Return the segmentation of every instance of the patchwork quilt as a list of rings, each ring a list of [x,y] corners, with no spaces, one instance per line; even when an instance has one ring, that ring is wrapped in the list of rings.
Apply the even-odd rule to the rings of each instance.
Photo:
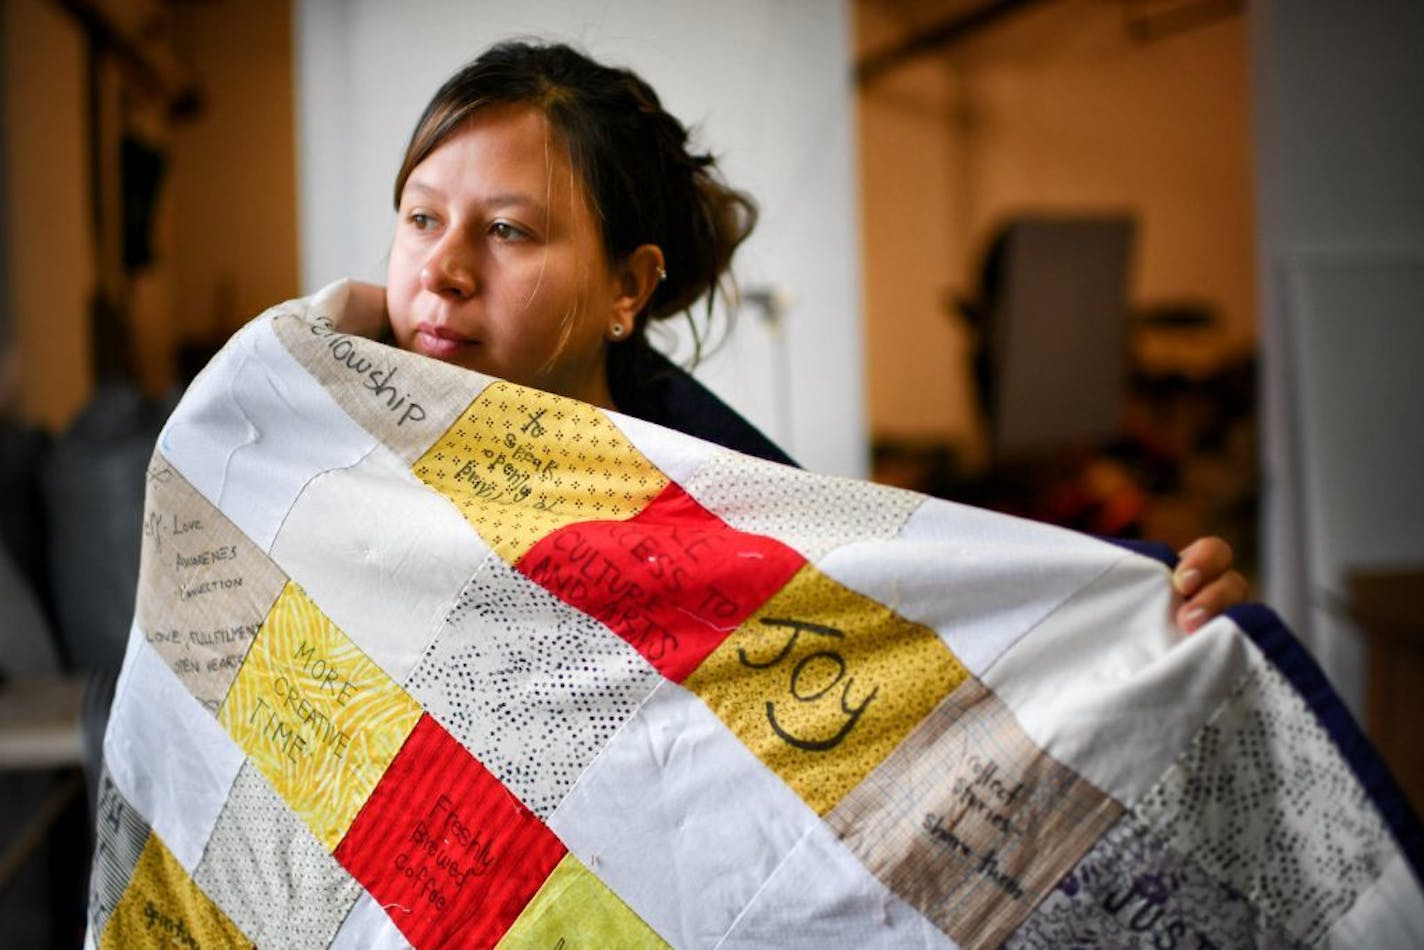
[[[137,612],[106,735],[87,935],[91,946],[436,947],[1039,947],[1424,946],[1420,825],[1315,666],[1268,610],[1246,606],[1188,638],[1174,630],[1167,568],[1102,541],[910,493],[765,463],[614,413],[491,379],[382,345],[380,290],[346,282],[268,311],[239,332],[194,384],[164,430],[150,464]]]

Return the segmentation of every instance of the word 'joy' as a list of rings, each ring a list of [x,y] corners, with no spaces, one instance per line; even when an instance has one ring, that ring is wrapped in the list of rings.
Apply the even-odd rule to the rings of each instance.
[[[851,704],[851,691],[855,681],[855,676],[846,677],[847,664],[843,655],[836,650],[818,649],[802,657],[791,667],[788,688],[793,699],[798,703],[809,704],[818,702],[843,681],[839,699],[840,711],[846,718],[837,731],[828,736],[816,737],[797,735],[783,726],[777,715],[777,703],[767,700],[765,707],[768,723],[775,734],[787,744],[805,751],[828,751],[840,745],[855,727],[879,692],[879,686],[874,686],[858,705]],[[782,649],[771,659],[763,662],[751,659],[743,647],[738,650],[739,661],[748,668],[761,670],[777,666],[791,655],[802,633],[835,641],[844,639],[843,631],[824,625],[784,618],[765,618],[760,621],[765,626],[785,628],[792,631]]]

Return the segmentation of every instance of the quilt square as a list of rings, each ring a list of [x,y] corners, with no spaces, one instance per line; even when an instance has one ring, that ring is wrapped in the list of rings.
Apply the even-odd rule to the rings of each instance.
[[[765,768],[717,719],[696,696],[665,680],[590,766],[547,822],[575,856],[666,941],[676,947],[715,947],[797,843],[821,820],[775,775]]]
[[[1211,624],[1185,637],[1172,620],[1173,598],[1164,567],[1148,559],[1127,554],[1021,636],[984,674],[981,681],[1010,709],[1025,733],[1047,752],[1122,803],[1137,802],[1177,758],[1199,728],[1236,685],[1247,666],[1247,641],[1228,625]]]
[[[687,492],[736,529],[781,539],[815,564],[830,551],[846,543],[894,538],[926,499],[922,495],[854,479],[825,476],[734,453],[720,451],[684,483]]]
[[[685,682],[769,768],[784,779],[817,813],[824,814],[895,748],[968,674],[934,631],[903,619],[891,610],[836,583],[808,564],[731,635]]]
[[[493,549],[512,564],[536,542],[559,527],[579,521],[629,519],[669,485],[668,479],[634,449],[600,409],[583,403],[502,382],[491,383],[450,428],[412,467],[417,477],[455,503],[461,513]]]
[[[1395,852],[1394,841],[1354,775],[1300,696],[1252,645],[1249,666],[1234,692],[1218,707],[1176,762],[1133,808],[1134,815],[1177,850],[1244,895],[1282,925],[1288,935],[1314,945],[1378,878]]]
[[[335,853],[336,858],[364,885],[415,947],[438,947],[453,943],[466,947],[490,947],[501,939],[567,852],[560,840],[430,717],[424,715]]]
[[[1403,853],[1396,853],[1373,886],[1359,897],[1349,911],[1333,924],[1324,941],[1324,945],[1332,947],[1424,947],[1424,895],[1420,889],[1417,876]]]
[[[132,628],[104,739],[104,762],[113,783],[128,804],[150,825],[182,867],[190,871],[196,867],[231,786],[245,759],[242,750],[187,690],[137,630]]]
[[[89,889],[89,927],[92,934],[102,933],[110,915],[121,900],[150,836],[151,829],[141,816],[125,799],[104,768],[97,784],[95,842]]]
[[[1130,946],[1227,947],[1257,946],[1279,948],[1300,946],[1239,892],[1206,873],[1198,864],[1180,855],[1128,814],[1123,816],[1055,887],[1005,945],[1010,948],[1034,948]]]
[[[403,683],[442,625],[461,589],[492,552],[461,518],[455,516],[445,498],[427,490],[393,454],[381,446],[354,466],[318,475],[301,492],[273,544],[272,555],[337,626],[394,681]],[[418,556],[423,551],[440,551],[440,557],[427,559]]]
[[[585,522],[564,527],[535,544],[519,561],[516,568],[561,599],[609,627],[646,657],[666,678],[680,683],[725,637],[794,575],[805,561],[791,549],[771,539],[732,530],[675,485],[671,485],[628,521]]]
[[[183,477],[160,453],[155,452],[147,471],[147,487],[136,620],[150,644],[203,706],[215,714],[266,614],[288,580],[275,563]]]
[[[812,827],[753,898],[719,947],[723,950],[821,950],[828,947],[852,947],[856,950],[954,950],[955,945],[938,928],[874,877],[823,822]]]
[[[655,932],[578,860],[569,853],[557,866],[507,934],[502,944],[512,947],[554,947],[576,945],[581,946],[654,950],[669,947]]]
[[[977,681],[969,680],[952,693],[904,743],[827,817],[828,822],[866,866],[894,892],[922,912],[962,947],[996,947],[1019,925],[1053,885],[1117,819],[1123,810],[1118,803],[1036,747],[1020,728],[1009,709]]]
[[[355,464],[377,445],[377,439],[353,421],[275,336],[270,321],[257,320],[227,344],[221,355],[194,380],[183,400],[169,418],[159,437],[160,450],[200,493],[218,505],[260,550],[268,551],[295,498],[310,479],[323,472]]]
[[[267,618],[219,714],[219,720],[272,785],[328,850],[334,849],[419,718],[421,708],[330,621],[294,582],[288,585]]]
[[[984,678],[1001,655],[1078,591],[1116,563],[1135,557],[1115,545],[1071,531],[930,497],[911,512],[893,537],[867,534],[837,548],[818,561],[818,567],[830,577],[872,599],[893,605],[905,618],[935,629],[972,675]],[[1166,570],[1157,564],[1152,570],[1161,578]]]
[[[362,427],[379,438],[409,466],[454,422],[487,383],[489,378],[436,360],[415,358],[379,342],[341,331],[329,314],[346,310],[346,317],[358,317],[347,305],[351,296],[374,288],[349,283],[331,288],[309,320],[298,313],[274,313],[271,323],[277,337],[312,373],[335,402]],[[384,297],[373,302],[369,332],[378,334],[384,321]]]
[[[362,889],[282,801],[250,763],[240,770],[193,879],[259,947],[299,949],[328,946]]]
[[[327,950],[410,950],[411,945],[382,907],[362,888],[359,896]]]
[[[184,947],[218,946],[223,947],[250,947],[254,945],[197,885],[156,835],[151,835],[137,862],[129,886],[113,911],[99,939],[100,950],[126,950],[133,947],[177,946]]]
[[[448,617],[446,626],[414,670],[406,687],[433,717],[536,814],[547,818],[585,769],[661,681],[656,671],[628,644],[588,616],[562,602],[497,558],[492,558],[470,582]]]

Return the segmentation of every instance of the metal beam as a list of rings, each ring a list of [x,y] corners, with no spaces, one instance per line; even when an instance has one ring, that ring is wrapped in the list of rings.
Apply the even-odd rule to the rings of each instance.
[[[984,30],[1010,15],[1045,1],[1043,0],[989,0],[979,6],[944,20],[916,33],[890,49],[863,57],[856,65],[855,72],[857,83],[864,85],[910,60],[961,41]]]

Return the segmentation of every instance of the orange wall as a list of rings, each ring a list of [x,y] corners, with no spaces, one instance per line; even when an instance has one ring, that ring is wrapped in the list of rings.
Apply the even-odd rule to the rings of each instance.
[[[197,121],[176,127],[172,137],[172,175],[168,183],[171,213],[171,304],[177,338],[199,337],[216,332],[224,336],[267,307],[297,295],[298,285],[291,26],[289,0],[225,0],[191,6],[193,50],[206,94],[206,108]]]
[[[176,380],[175,348],[187,341],[221,338],[266,307],[296,295],[298,284],[290,11],[288,0],[218,0],[175,8],[179,51],[190,57],[205,92],[204,107],[196,119],[167,123],[161,103],[128,100],[129,124],[165,152],[167,163],[155,224],[156,264],[133,279],[128,289],[139,382],[154,396]],[[0,402],[23,417],[56,430],[65,426],[88,398],[92,388],[89,303],[96,281],[90,202],[87,66],[83,35],[73,18],[50,0],[7,0],[3,2],[6,232],[4,263],[13,344],[0,369]],[[108,141],[107,184],[117,189],[116,138]],[[116,122],[119,98],[115,85],[108,90]]]
[[[5,356],[12,392],[0,392],[4,405],[24,419],[57,429],[77,411],[90,392],[89,301],[94,281],[86,129],[87,95],[82,34],[51,0],[5,0],[0,6],[4,72],[4,185],[7,247],[4,252],[6,306],[12,322],[11,350]]]
[[[858,104],[862,236],[866,324],[865,339],[870,430],[875,436],[946,437],[961,444],[973,440],[976,429],[964,365],[967,355],[965,335],[947,314],[943,303],[958,281],[967,245],[963,233],[967,210],[957,199],[956,179],[964,164],[954,124],[957,90],[951,69],[941,58],[923,56],[862,89]],[[891,45],[904,33],[901,25],[880,3],[860,2],[857,8],[858,47],[862,53]]]
[[[976,447],[975,408],[968,395],[963,341],[942,304],[948,294],[973,292],[981,248],[996,223],[1015,211],[1134,210],[1140,220],[1133,297],[1137,304],[1188,297],[1214,301],[1224,322],[1226,348],[1249,348],[1255,337],[1246,24],[1239,16],[1148,44],[1133,42],[1122,27],[1122,6],[1090,0],[1065,0],[1018,15],[945,54],[920,61],[862,91],[860,106],[869,390],[871,430],[880,435],[945,438]],[[905,30],[879,1],[864,0],[858,5],[862,48],[880,48]]]

